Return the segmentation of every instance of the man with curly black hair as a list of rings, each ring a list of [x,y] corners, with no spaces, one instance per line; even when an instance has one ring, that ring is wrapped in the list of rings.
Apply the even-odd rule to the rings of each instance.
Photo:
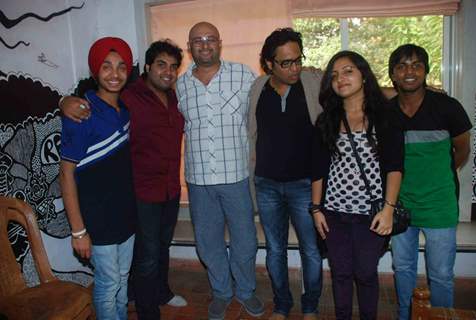
[[[316,319],[317,309],[322,283],[321,275],[322,261],[317,244],[317,235],[312,218],[308,211],[311,200],[311,140],[314,123],[322,109],[318,101],[321,73],[302,70],[304,58],[301,34],[290,28],[276,29],[267,38],[262,48],[260,61],[263,69],[267,74],[256,79],[250,91],[250,106],[248,128],[250,144],[250,176],[252,194],[259,213],[266,240],[266,264],[271,279],[274,296],[274,309],[271,319],[286,319],[294,302],[289,287],[287,257],[289,219],[291,219],[298,238],[302,263],[304,291],[301,298],[302,311],[306,320]]]

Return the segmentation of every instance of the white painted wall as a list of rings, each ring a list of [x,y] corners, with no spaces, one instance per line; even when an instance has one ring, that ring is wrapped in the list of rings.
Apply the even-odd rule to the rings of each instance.
[[[12,19],[18,17],[27,12],[33,12],[42,16],[47,16],[53,12],[71,6],[79,6],[84,2],[84,7],[79,10],[73,10],[67,14],[53,18],[48,23],[32,18],[28,18],[11,29],[7,29],[0,26],[0,36],[8,43],[13,44],[20,40],[30,43],[29,47],[19,45],[14,51],[0,46],[1,59],[0,68],[3,72],[21,72],[35,76],[55,86],[63,93],[68,92],[79,79],[88,77],[87,55],[91,44],[97,39],[104,36],[115,36],[123,38],[131,47],[134,58],[137,62],[138,52],[138,39],[136,30],[135,3],[129,0],[50,0],[46,2],[28,0],[17,0],[15,1],[2,1],[0,6],[5,15]],[[43,52],[48,59],[59,66],[54,70],[38,62],[37,56]]]
[[[456,16],[457,20],[456,30],[457,34],[456,41],[458,46],[456,70],[456,77],[457,85],[455,89],[455,96],[461,102],[472,121],[475,119],[476,95],[476,43],[475,39],[476,21],[476,1],[472,0],[463,0],[461,3],[461,9]],[[473,170],[475,156],[474,143],[474,130],[472,130],[472,152],[469,161],[459,170],[460,190],[460,221],[470,221],[473,190],[472,174]]]

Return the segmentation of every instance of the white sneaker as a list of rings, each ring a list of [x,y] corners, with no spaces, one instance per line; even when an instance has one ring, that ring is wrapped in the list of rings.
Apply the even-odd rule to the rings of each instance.
[[[187,301],[182,296],[178,295],[174,295],[174,297],[170,300],[167,303],[167,305],[174,307],[183,307],[187,306]]]

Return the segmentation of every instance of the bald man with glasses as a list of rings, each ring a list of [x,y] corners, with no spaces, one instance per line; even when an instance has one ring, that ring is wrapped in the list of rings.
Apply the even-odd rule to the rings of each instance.
[[[222,41],[218,29],[210,22],[199,22],[192,27],[189,33],[188,49],[194,61],[178,80],[176,88],[179,101],[179,108],[185,119],[185,178],[188,185],[190,208],[198,254],[206,266],[213,297],[208,308],[208,317],[212,320],[224,319],[227,308],[234,296],[250,315],[258,317],[264,313],[264,305],[255,293],[256,286],[255,265],[257,246],[256,232],[248,178],[248,140],[246,122],[248,111],[248,92],[256,76],[246,65],[221,60]],[[225,224],[228,229],[230,237],[229,250],[225,241]]]

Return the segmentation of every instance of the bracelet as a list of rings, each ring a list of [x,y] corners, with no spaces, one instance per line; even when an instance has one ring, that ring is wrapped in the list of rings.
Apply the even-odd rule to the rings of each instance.
[[[309,205],[309,209],[308,210],[311,215],[313,215],[313,214],[318,212],[322,212],[323,208],[323,205],[319,204],[315,204],[311,202]]]
[[[74,238],[79,239],[83,237],[87,232],[86,228],[83,228],[83,229],[77,232],[71,232],[71,236]]]
[[[88,235],[88,234],[86,231],[85,233],[79,236],[74,236],[71,238],[76,239],[82,239],[84,237]]]
[[[394,208],[396,207],[396,204],[394,204],[388,201],[389,200],[384,200],[384,203]]]

